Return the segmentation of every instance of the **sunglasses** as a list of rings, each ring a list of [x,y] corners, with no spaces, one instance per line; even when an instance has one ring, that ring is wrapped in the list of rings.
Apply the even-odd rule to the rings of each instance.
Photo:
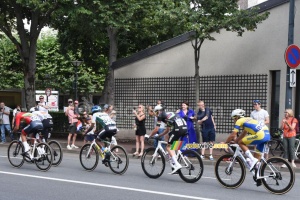
[[[43,98],[38,98],[41,99],[45,99]]]
[[[71,101],[67,102],[70,103],[74,103]]]

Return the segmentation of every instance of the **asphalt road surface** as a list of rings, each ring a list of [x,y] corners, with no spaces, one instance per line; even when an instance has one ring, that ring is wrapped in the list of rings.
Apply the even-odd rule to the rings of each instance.
[[[20,168],[13,168],[8,161],[7,156],[7,147],[0,147],[0,148],[0,200],[88,200],[93,199],[130,200],[141,199],[145,200],[162,199],[191,199],[210,200],[215,199],[222,200],[228,199],[232,200],[237,199],[247,199],[282,200],[282,198],[292,200],[300,198],[299,191],[300,185],[299,181],[300,175],[296,172],[296,181],[292,190],[286,194],[282,195],[275,195],[268,192],[263,186],[257,187],[254,184],[250,173],[248,173],[245,181],[238,189],[227,189],[222,187],[215,178],[213,163],[204,165],[204,172],[202,178],[197,182],[192,184],[186,183],[177,175],[167,175],[171,170],[168,165],[163,175],[157,179],[150,179],[143,173],[139,159],[130,157],[129,167],[125,174],[121,175],[117,175],[110,171],[110,169],[99,163],[98,167],[94,171],[90,172],[85,171],[80,164],[78,154],[65,153],[62,163],[57,167],[52,167],[48,172],[40,172],[35,165],[26,163]]]

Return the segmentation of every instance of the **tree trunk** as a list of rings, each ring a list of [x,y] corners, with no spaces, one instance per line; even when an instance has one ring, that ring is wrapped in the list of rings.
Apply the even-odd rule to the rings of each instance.
[[[200,42],[198,38],[195,38],[195,44],[193,45],[194,51],[194,57],[195,75],[194,77],[195,81],[195,101],[197,106],[198,100],[199,102],[200,84],[199,66],[200,54],[200,49],[202,44],[204,40],[200,39]],[[200,140],[200,127],[198,123],[196,123],[196,133],[197,141],[199,144]]]
[[[107,30],[110,43],[109,60],[109,70],[105,80],[104,87],[101,98],[100,99],[100,104],[109,104],[114,105],[114,72],[112,68],[111,69],[112,63],[116,61],[118,52],[117,41],[117,35],[118,31],[117,28],[109,27]]]

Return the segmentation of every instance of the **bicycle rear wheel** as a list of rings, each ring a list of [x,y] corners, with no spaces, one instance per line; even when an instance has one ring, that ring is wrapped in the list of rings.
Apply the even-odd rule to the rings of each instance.
[[[128,156],[125,149],[123,147],[116,145],[110,151],[110,157],[109,166],[112,171],[117,174],[121,174],[125,173],[128,168],[129,162]]]
[[[36,152],[34,152],[35,158],[34,156],[36,166],[42,171],[47,171],[51,168],[53,161],[53,155],[51,147],[48,144],[44,143],[38,143],[34,151]]]
[[[24,160],[22,155],[21,155],[24,151],[24,147],[22,143],[18,141],[15,140],[11,142],[8,148],[8,152],[7,150],[8,155],[8,159],[10,163],[13,167],[19,168],[20,167],[24,164]]]
[[[265,162],[263,165],[261,169],[261,176],[269,176],[267,177],[262,179],[262,182],[265,188],[269,191],[274,194],[284,194],[288,192],[293,187],[295,180],[295,175],[294,171],[290,165],[285,159],[278,157],[273,157],[267,160],[267,165]]]
[[[83,168],[88,171],[92,171],[97,167],[99,160],[99,154],[97,150],[94,145],[90,149],[91,144],[86,144],[81,148],[79,156],[80,162]]]
[[[160,152],[162,151],[157,151],[157,155],[154,156],[154,153],[156,149],[157,148],[151,147],[147,149],[146,149],[143,155],[142,154],[141,162],[142,168],[145,174],[150,178],[159,178],[163,173],[165,169],[165,160],[164,155]],[[158,157],[160,156],[161,158]]]
[[[201,177],[204,169],[202,160],[199,154],[196,152],[192,150],[184,150],[186,151],[182,152],[182,157],[183,155],[184,159],[181,157],[178,158],[178,162],[182,165],[182,168],[179,170],[178,171],[180,178],[186,182],[191,183],[197,182]]]
[[[58,166],[61,162],[63,157],[63,152],[61,146],[57,141],[53,140],[51,141],[48,142],[48,143],[51,148],[52,148],[53,156],[53,161],[52,165],[54,166]]]
[[[233,159],[232,155],[222,155],[217,161],[215,165],[215,174],[217,179],[222,186],[233,189],[238,187],[244,182],[246,174],[246,170],[244,165],[242,161],[239,157],[236,157],[234,162],[232,164],[232,159]],[[233,165],[229,168],[230,163]]]

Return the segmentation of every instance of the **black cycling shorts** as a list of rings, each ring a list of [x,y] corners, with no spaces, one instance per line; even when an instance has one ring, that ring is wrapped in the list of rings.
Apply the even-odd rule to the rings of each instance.
[[[182,130],[178,131],[173,130],[169,133],[169,137],[168,144],[173,144],[174,141],[178,141],[181,137],[186,135],[187,134],[186,130]]]
[[[104,140],[107,138],[109,139],[110,142],[112,137],[113,136],[117,133],[117,129],[116,126],[105,126],[105,128],[98,134],[97,138]]]

